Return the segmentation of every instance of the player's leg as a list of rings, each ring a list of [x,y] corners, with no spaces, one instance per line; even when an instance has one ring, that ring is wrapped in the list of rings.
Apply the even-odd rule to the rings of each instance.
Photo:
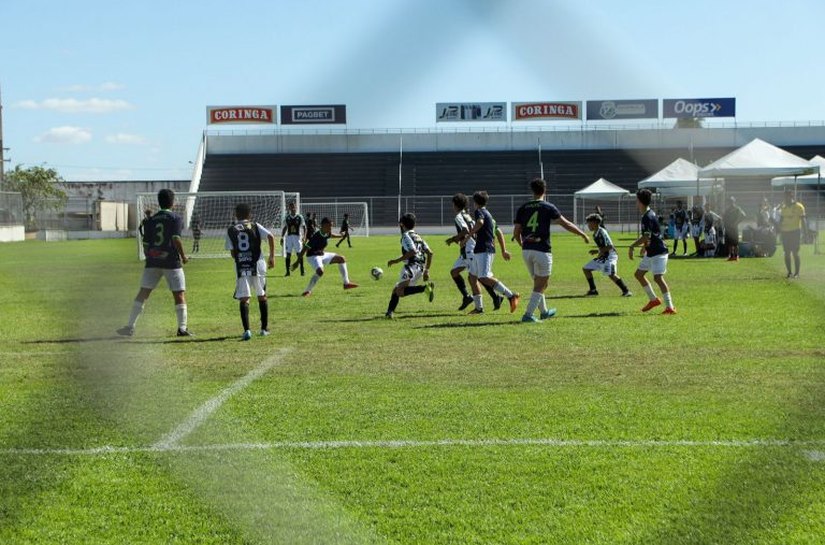
[[[292,253],[290,252],[286,252],[285,263],[285,276],[290,276],[291,269],[291,265]]]
[[[468,291],[467,286],[463,277],[461,274],[467,267],[469,263],[465,258],[459,257],[455,262],[450,272],[451,277],[453,280],[462,297],[462,302],[458,310],[463,310],[473,302],[472,297]]]
[[[240,297],[239,300],[239,307],[241,320],[244,333],[242,339],[246,341],[250,340],[252,336],[250,328],[249,311],[249,307],[250,297]]]
[[[583,266],[582,270],[585,277],[588,283],[588,292],[584,295],[590,296],[594,296],[598,295],[598,290],[597,290],[594,277],[592,273],[593,270],[597,270],[600,266],[596,259],[592,259],[587,263]]]
[[[254,284],[258,302],[261,324],[260,335],[264,336],[269,334],[268,321],[268,300],[266,290],[266,278],[267,266],[265,261],[259,260],[257,268],[257,275]]]
[[[312,291],[317,283],[324,274],[324,261],[323,256],[308,256],[307,261],[308,259],[309,264],[315,271],[302,295],[305,297],[311,295]]]
[[[608,276],[619,288],[622,292],[622,296],[627,297],[632,295],[625,283],[618,275],[617,269],[618,255],[614,253],[611,253],[602,271],[604,275]]]
[[[406,277],[405,270],[402,270],[400,279],[393,288],[387,310],[385,314],[386,318],[392,318],[401,298],[405,296],[405,291],[409,285],[410,280]]]
[[[642,312],[646,312],[661,304],[661,300],[657,296],[653,288],[646,278],[646,275],[650,266],[650,257],[645,256],[634,274],[637,280],[640,284],[648,297],[649,301],[642,309]]]
[[[479,260],[478,257],[481,254],[475,254],[472,261],[470,263],[468,278],[472,294],[474,304],[474,308],[469,314],[478,314],[483,313],[483,300],[481,294],[480,283],[478,275]]]
[[[141,280],[141,286],[133,302],[128,321],[126,326],[118,329],[117,333],[124,336],[132,336],[134,333],[136,322],[144,310],[145,302],[149,297],[151,293],[157,285],[163,275],[163,270],[155,268],[144,268]]]
[[[512,291],[498,279],[492,275],[492,265],[494,258],[494,254],[483,254],[489,256],[488,262],[486,265],[485,276],[481,276],[480,280],[484,286],[492,287],[495,292],[508,299],[510,303],[510,309],[511,313],[514,312],[517,307],[519,300],[519,294]]]
[[[348,273],[347,265],[345,257],[341,255],[335,254],[329,254],[332,256],[329,260],[329,263],[338,264],[339,272],[341,276],[343,283],[344,289],[350,289],[358,287],[358,285],[351,282]]]
[[[663,295],[662,296],[664,300],[666,308],[663,314],[674,314],[676,313],[669,287],[664,278],[664,273],[660,274],[654,274],[654,280],[661,290]]]

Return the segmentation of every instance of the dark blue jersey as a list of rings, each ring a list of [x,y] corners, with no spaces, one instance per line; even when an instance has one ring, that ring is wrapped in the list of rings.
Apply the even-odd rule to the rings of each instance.
[[[327,245],[330,235],[320,230],[316,230],[307,240],[305,244],[306,251],[306,255],[311,256],[322,256]]]
[[[652,209],[647,209],[643,215],[641,221],[641,231],[642,235],[648,238],[646,249],[646,255],[651,257],[662,254],[667,254],[668,250],[662,238],[661,227],[658,219],[655,213]]]
[[[147,268],[153,268],[174,269],[182,267],[181,256],[173,242],[175,238],[180,239],[183,228],[183,221],[180,215],[165,209],[158,212],[143,223],[143,244]]]
[[[285,219],[287,230],[287,235],[300,235],[300,229],[304,222],[303,217],[298,214],[292,215],[288,214]]]
[[[253,276],[257,275],[257,263],[261,258],[261,247],[263,234],[260,227],[256,222],[246,221],[237,224],[229,228],[227,232],[227,236],[229,249],[233,250],[237,273],[238,277],[247,276]]]
[[[316,220],[310,216],[306,216],[304,219],[305,223],[306,233],[308,239],[317,229]]]
[[[483,225],[480,230],[476,233],[476,243],[474,249],[474,253],[495,253],[495,221],[492,216],[486,208],[482,208],[474,210],[474,219],[476,223],[483,220]]]
[[[550,231],[552,222],[560,218],[561,214],[555,205],[542,200],[533,200],[522,205],[517,211],[514,223],[520,225],[522,230],[522,249],[550,252],[551,248]]]
[[[349,221],[347,220],[342,220],[340,231],[342,233],[347,233],[350,229]]]
[[[674,223],[677,227],[681,228],[688,220],[688,214],[687,210],[683,209],[677,209],[674,213]]]

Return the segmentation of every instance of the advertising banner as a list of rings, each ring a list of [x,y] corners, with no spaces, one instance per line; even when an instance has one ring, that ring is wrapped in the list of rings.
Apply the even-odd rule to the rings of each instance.
[[[207,124],[230,124],[243,123],[266,124],[277,124],[276,113],[277,106],[272,105],[270,106],[207,106]]]
[[[581,101],[575,102],[517,102],[512,104],[512,117],[513,121],[551,120],[582,120]]]
[[[659,115],[658,103],[658,99],[641,99],[637,100],[609,100],[587,101],[586,106],[586,120],[611,120],[634,119],[657,119]]]
[[[281,125],[307,124],[346,124],[346,105],[288,105],[286,106],[281,106]]]
[[[483,103],[436,103],[436,122],[463,122],[467,121],[476,122],[507,122],[507,102],[485,102]]]
[[[663,118],[690,118],[713,117],[735,117],[735,98],[700,98],[696,99],[663,99]]]

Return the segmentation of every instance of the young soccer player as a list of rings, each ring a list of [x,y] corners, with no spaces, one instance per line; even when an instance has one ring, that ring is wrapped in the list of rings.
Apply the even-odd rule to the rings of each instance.
[[[275,236],[261,225],[251,220],[251,206],[246,203],[239,203],[234,210],[238,223],[228,229],[225,246],[230,252],[235,261],[237,277],[234,297],[239,301],[240,316],[244,331],[242,339],[247,342],[252,336],[249,320],[249,302],[253,291],[257,296],[261,323],[260,336],[268,335],[268,304],[266,290],[266,268],[273,268],[275,259]],[[269,258],[264,262],[262,250],[262,241],[265,237],[269,247]]]
[[[540,178],[534,178],[529,185],[534,198],[521,206],[517,211],[514,223],[514,237],[522,248],[522,256],[527,269],[533,280],[533,292],[521,321],[526,323],[539,321],[533,315],[538,307],[542,321],[556,315],[556,309],[548,309],[544,295],[552,271],[551,234],[551,224],[556,223],[570,232],[581,236],[586,243],[590,243],[588,236],[563,216],[556,206],[544,200],[546,189],[546,181]]]
[[[486,191],[478,191],[473,194],[475,224],[469,233],[476,238],[471,269],[469,275],[469,281],[472,290],[475,307],[469,314],[480,314],[484,312],[483,303],[479,284],[491,287],[498,293],[509,300],[511,313],[516,311],[519,301],[519,294],[513,292],[492,275],[492,265],[495,254],[495,243],[497,239],[502,251],[502,257],[509,262],[510,256],[506,249],[503,234],[496,226],[495,220],[486,208],[489,197]]]
[[[331,221],[327,216],[321,219],[320,229],[316,230],[307,241],[298,255],[299,261],[305,253],[308,257],[308,263],[316,271],[301,296],[307,297],[311,295],[313,289],[324,273],[324,266],[330,264],[338,264],[340,274],[343,281],[344,290],[358,288],[357,284],[350,282],[345,257],[334,253],[324,252],[330,238],[342,238],[341,234],[333,234]],[[298,263],[292,264],[292,271],[298,267]]]
[[[202,235],[202,227],[200,221],[196,219],[192,226],[192,232],[193,242],[192,253],[198,253],[200,248],[200,242]]]
[[[414,231],[416,221],[415,214],[407,213],[402,216],[399,221],[399,226],[402,234],[401,239],[401,257],[387,261],[387,266],[391,267],[397,263],[406,262],[399,275],[399,280],[393,289],[385,316],[391,320],[401,297],[426,292],[431,303],[434,297],[434,283],[429,280],[429,271],[432,261],[433,253],[425,241]],[[422,277],[426,285],[420,286],[415,285]]]
[[[352,248],[351,241],[350,232],[351,228],[349,222],[349,214],[344,212],[343,219],[341,225],[340,232],[342,236],[341,240],[336,243],[336,247],[338,247],[346,240],[348,247]]]
[[[682,240],[683,244],[683,256],[687,256],[687,240],[689,229],[688,215],[687,210],[683,208],[683,203],[678,200],[677,206],[673,213],[674,229],[674,245],[672,255],[676,257],[679,240]]]
[[[146,262],[139,291],[134,301],[127,325],[117,330],[118,334],[124,336],[134,336],[136,323],[144,308],[145,302],[156,287],[161,277],[165,278],[174,300],[178,327],[176,336],[183,337],[192,336],[187,327],[188,317],[185,296],[185,277],[182,266],[189,260],[184,251],[181,237],[183,222],[181,216],[171,211],[176,196],[171,189],[161,189],[158,193],[159,212],[143,221],[143,245]]]
[[[291,259],[293,252],[298,256],[303,245],[306,228],[303,217],[297,213],[297,204],[293,201],[288,204],[288,213],[285,219],[285,224],[282,230],[281,237],[281,243],[284,247],[285,261],[285,265],[286,269],[285,276],[289,276],[291,269]],[[302,258],[298,258],[301,276],[304,276],[304,262]]]
[[[702,255],[705,257],[715,257],[717,249],[717,233],[713,221],[709,221],[705,226],[704,237],[701,247]]]
[[[660,224],[655,213],[650,207],[652,193],[647,189],[642,189],[637,192],[637,208],[642,213],[641,224],[641,236],[629,246],[629,259],[634,259],[634,249],[639,246],[643,247],[644,256],[635,273],[636,278],[642,286],[650,301],[641,310],[646,312],[662,304],[662,300],[657,297],[653,288],[645,277],[649,270],[662,291],[666,307],[663,314],[676,314],[669,288],[664,278],[667,269],[668,253],[667,248],[662,239]]]
[[[601,218],[596,214],[591,214],[586,219],[587,226],[593,233],[593,239],[598,248],[590,251],[590,255],[597,255],[583,266],[583,272],[588,282],[589,290],[585,295],[590,296],[596,296],[600,294],[596,288],[592,271],[601,271],[603,275],[607,276],[621,289],[623,297],[629,297],[633,295],[617,273],[618,254],[609,234],[603,226]]]

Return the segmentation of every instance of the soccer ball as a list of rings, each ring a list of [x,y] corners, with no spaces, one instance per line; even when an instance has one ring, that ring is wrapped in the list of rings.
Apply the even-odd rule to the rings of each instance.
[[[373,279],[377,281],[381,279],[383,275],[383,270],[379,267],[373,267],[371,270],[371,275]]]

